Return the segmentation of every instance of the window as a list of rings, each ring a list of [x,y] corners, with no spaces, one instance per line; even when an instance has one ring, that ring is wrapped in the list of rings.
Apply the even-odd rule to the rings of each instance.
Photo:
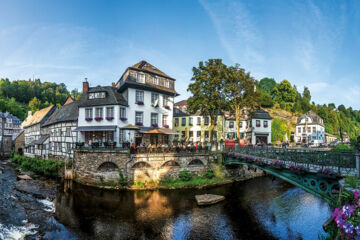
[[[312,132],[311,131],[311,127],[307,127],[308,133]]]
[[[57,131],[59,131],[59,136],[62,137],[62,129],[61,128]]]
[[[151,104],[155,105],[153,106],[158,106],[159,98],[159,94],[155,93],[151,93]]]
[[[201,138],[201,131],[197,131],[197,138]]]
[[[144,91],[138,91],[137,89],[136,93],[136,97],[135,101],[136,103],[143,102],[144,102]]]
[[[230,121],[229,124],[229,128],[234,128],[234,121]]]
[[[189,126],[193,126],[193,118],[191,116],[189,119]]]
[[[92,118],[93,114],[92,111],[94,110],[91,108],[86,108],[85,111],[85,117],[88,118]]]
[[[264,121],[263,125],[264,123],[264,128],[267,128],[268,126],[268,121]]]
[[[240,122],[240,128],[244,127],[243,126],[243,122],[241,120]]]
[[[141,123],[142,125],[143,121],[143,112],[136,112],[135,115],[135,122],[137,123]]]
[[[158,125],[158,114],[156,113],[151,113],[151,125],[154,127]]]
[[[71,143],[66,143],[66,150],[67,152],[71,151]]]
[[[96,108],[95,111],[95,117],[103,117],[103,108]]]
[[[204,119],[204,123],[205,125],[209,125],[209,117],[205,117]]]
[[[71,136],[71,129],[72,128],[68,127],[66,129],[66,136],[69,137]]]
[[[156,76],[154,76],[153,79],[153,84],[158,85],[159,85],[159,78]]]
[[[301,133],[301,127],[298,128],[298,133]]]
[[[205,131],[205,140],[208,141],[209,137],[209,131]]]
[[[165,86],[166,88],[170,88],[170,84],[169,80],[165,80]]]
[[[163,99],[163,106],[168,106],[169,104],[169,96],[165,96],[164,94]]]
[[[124,142],[124,132],[125,130],[124,129],[120,129],[119,134],[119,142],[122,142],[120,143]]]
[[[256,120],[256,127],[260,127],[260,120]]]
[[[112,107],[107,107],[106,110],[106,117],[114,117],[114,108]]]
[[[168,115],[163,115],[162,118],[162,123],[163,127],[166,126],[168,126]]]
[[[316,133],[316,127],[313,127],[313,133]]]
[[[197,125],[201,125],[201,117],[197,117]]]
[[[193,138],[193,131],[189,131],[189,138]]]
[[[120,118],[126,118],[126,108],[122,107],[120,107]]]
[[[307,128],[303,127],[303,133],[306,133],[306,129]]]
[[[186,126],[186,118],[182,118],[181,120],[182,124],[180,125],[185,126]]]
[[[89,93],[89,97],[87,98],[91,99],[95,99],[104,98],[106,97],[106,93],[104,92],[92,92],[94,93]]]
[[[185,131],[182,131],[181,138],[184,139],[185,137]]]
[[[145,83],[145,74],[141,73],[137,73],[137,75],[136,82],[143,83]]]
[[[178,127],[179,125],[179,118],[175,118],[175,127]]]

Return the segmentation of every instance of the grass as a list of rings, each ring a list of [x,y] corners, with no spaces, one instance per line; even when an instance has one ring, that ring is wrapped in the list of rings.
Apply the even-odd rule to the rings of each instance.
[[[359,177],[349,176],[345,178],[345,184],[350,187],[353,188],[359,188],[360,186],[360,179]]]
[[[41,175],[48,177],[59,177],[59,173],[60,169],[64,166],[64,162],[60,161],[57,161],[50,159],[33,158],[20,155],[16,154],[13,154],[10,159],[10,161],[16,164],[18,168],[19,168],[25,171],[30,171],[35,173]]]
[[[354,151],[355,149],[355,147],[354,146],[350,146],[345,144],[340,144],[338,145],[337,145],[333,147],[332,148],[333,151]]]
[[[189,181],[183,181],[177,178],[166,178],[162,180],[159,182],[159,186],[162,186],[170,188],[177,188],[190,187],[194,187],[211,184],[219,183],[224,181],[226,179],[222,178],[214,178],[210,179],[200,176],[202,177],[194,177]]]

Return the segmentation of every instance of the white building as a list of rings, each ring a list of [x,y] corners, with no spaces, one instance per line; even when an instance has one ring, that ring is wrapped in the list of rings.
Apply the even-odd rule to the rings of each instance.
[[[25,137],[25,150],[24,155],[31,157],[39,156],[40,157],[46,157],[47,155],[46,141],[48,141],[48,134],[46,129],[42,128],[42,126],[45,122],[57,108],[53,105],[46,108],[40,110],[34,113],[31,117],[27,118],[26,122],[23,126]]]
[[[312,111],[310,111],[298,118],[297,125],[296,124],[295,142],[298,143],[311,143],[316,146],[326,141],[325,136],[325,128],[324,123],[322,118]]]
[[[172,123],[174,97],[178,95],[175,89],[175,79],[171,77],[145,61],[142,61],[132,66],[127,68],[119,80],[116,84],[119,93],[121,93],[127,102],[128,106],[125,117],[129,127],[120,130],[120,135],[123,141],[128,141],[138,145],[142,143],[167,143],[174,133],[171,129]],[[149,134],[155,129],[164,134]]]
[[[77,133],[79,132],[73,131],[76,129],[78,121],[78,101],[74,101],[70,97],[65,104],[57,109],[47,120],[42,126],[44,134],[46,132],[47,139],[44,142],[45,147],[42,148],[48,149],[47,154],[49,158],[55,158],[62,159],[73,158],[74,153],[75,145],[77,141]],[[68,101],[71,99],[72,101]]]
[[[245,122],[246,133],[245,133],[247,141],[254,145],[257,144],[267,144],[271,143],[271,124],[272,118],[267,111],[261,109],[256,111],[252,114],[250,119],[246,121],[243,121],[243,126],[240,125],[240,127],[244,127],[244,122]]]
[[[22,130],[21,127],[21,121],[15,116],[7,112],[6,113],[0,112],[0,142],[2,133],[5,136],[11,136],[13,140],[15,139]],[[4,120],[4,124],[3,122]]]

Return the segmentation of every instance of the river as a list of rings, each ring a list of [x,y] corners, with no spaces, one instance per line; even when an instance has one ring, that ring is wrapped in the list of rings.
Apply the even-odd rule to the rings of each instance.
[[[9,236],[9,232],[16,230],[21,233],[28,231],[26,239],[37,239],[40,233],[44,239],[312,239],[318,239],[318,235],[324,233],[321,226],[331,215],[331,207],[324,201],[308,193],[281,180],[274,180],[268,176],[205,190],[167,190],[145,191],[115,191],[101,190],[69,182],[58,184],[56,194],[43,202],[39,201],[39,196],[32,195],[24,198],[34,198],[29,200],[30,207],[23,206],[23,201],[17,192],[8,189],[11,184],[6,187],[0,187],[0,191],[10,191],[18,200],[14,199],[15,208],[5,210],[4,198],[0,202],[0,233],[0,237]],[[205,207],[198,207],[194,199],[195,194],[211,193],[224,195],[226,200],[213,206]],[[7,183],[17,182],[10,179],[15,176],[10,167],[6,167],[5,173],[9,179]],[[18,217],[10,217],[10,212]],[[15,210],[17,203],[20,210]],[[28,212],[35,216],[28,216]]]

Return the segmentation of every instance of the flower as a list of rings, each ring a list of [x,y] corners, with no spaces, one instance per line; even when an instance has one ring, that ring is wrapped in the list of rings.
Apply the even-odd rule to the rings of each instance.
[[[94,119],[90,117],[89,117],[84,119],[87,121],[92,121]]]
[[[162,126],[165,128],[169,128],[169,125],[165,124]]]
[[[114,119],[114,117],[110,116],[109,116],[105,118],[109,121],[110,121]]]
[[[125,117],[121,117],[120,120],[123,121],[127,121],[127,118]]]
[[[357,190],[355,190],[354,194],[354,198],[357,199],[359,198],[359,194]]]
[[[353,234],[354,228],[354,227],[351,223],[347,222],[345,222],[343,226],[343,228],[346,234]]]
[[[144,105],[144,102],[142,101],[137,101],[136,103],[139,105]]]
[[[154,123],[153,122],[152,127],[156,127],[154,128],[158,127],[158,124],[156,123]]]
[[[165,105],[164,108],[170,110],[170,106],[169,105]]]
[[[359,235],[360,235],[360,223],[359,225],[355,227],[356,234]]]
[[[144,124],[141,122],[136,122],[137,127],[138,126],[142,126]]]
[[[96,122],[97,121],[99,121],[103,120],[103,117],[95,117]]]

